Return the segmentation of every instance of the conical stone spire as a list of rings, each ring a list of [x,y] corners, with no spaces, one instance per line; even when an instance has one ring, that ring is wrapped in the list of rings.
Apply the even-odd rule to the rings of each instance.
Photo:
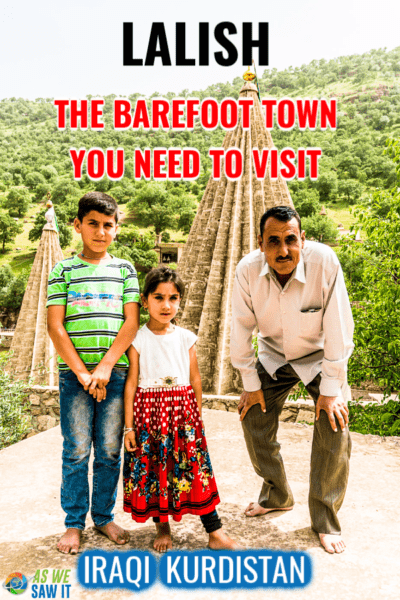
[[[181,325],[199,335],[197,353],[204,391],[217,394],[237,393],[241,391],[241,380],[239,372],[231,366],[230,354],[231,299],[236,266],[242,257],[257,248],[257,235],[260,218],[265,211],[276,205],[293,205],[286,182],[280,178],[276,181],[271,181],[268,168],[264,181],[256,180],[252,159],[252,149],[257,147],[260,153],[265,148],[274,148],[270,133],[266,130],[264,118],[255,85],[248,82],[241,88],[240,97],[253,97],[253,107],[251,111],[251,128],[244,131],[240,123],[234,131],[226,134],[223,144],[224,149],[231,147],[241,148],[243,158],[243,175],[236,181],[229,181],[222,172],[220,180],[210,178],[194,221],[178,267],[179,272],[186,285],[186,292],[182,307]]]
[[[50,208],[46,215],[47,223],[44,227],[28,281],[11,347],[12,356],[7,367],[21,379],[27,379],[31,376],[36,384],[48,385],[53,386],[58,384],[57,357],[56,352],[47,332],[47,318],[46,309],[48,276],[56,263],[64,259],[59,242],[59,237],[54,222],[54,209]]]

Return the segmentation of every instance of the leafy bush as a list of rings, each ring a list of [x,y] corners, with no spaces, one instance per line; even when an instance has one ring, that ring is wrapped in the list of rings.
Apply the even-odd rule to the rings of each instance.
[[[314,214],[310,216],[302,219],[302,226],[306,234],[307,239],[313,238],[322,243],[333,242],[337,239],[338,232],[337,228],[333,220],[328,217],[317,214]]]
[[[24,271],[19,274],[20,275],[15,276],[10,266],[6,264],[0,267],[0,306],[1,310],[10,311],[15,311],[19,309],[22,304],[28,278],[28,273]]]
[[[9,354],[0,357],[0,450],[21,440],[26,433],[29,427],[29,417],[23,412],[23,401],[26,396],[26,382],[14,379],[11,374],[5,370],[5,365]]]
[[[400,403],[396,401],[390,400],[387,404],[381,405],[370,404],[365,406],[351,402],[349,405],[349,430],[364,434],[371,434],[383,436],[391,436],[400,435]]]

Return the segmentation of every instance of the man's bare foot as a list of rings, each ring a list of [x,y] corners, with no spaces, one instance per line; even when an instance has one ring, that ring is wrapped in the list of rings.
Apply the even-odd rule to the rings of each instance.
[[[264,508],[256,502],[251,502],[244,512],[247,517],[252,517],[261,516],[273,511],[288,511],[293,509],[293,506],[284,508],[275,507],[271,508]]]
[[[62,553],[76,555],[79,549],[81,536],[82,533],[80,529],[76,528],[68,528],[59,541],[57,545],[57,549]]]
[[[209,548],[213,550],[221,550],[225,549],[230,550],[244,550],[244,547],[240,545],[234,540],[225,533],[222,528],[221,528],[209,534]]]
[[[169,523],[158,522],[160,523],[156,523],[156,529],[157,533],[153,545],[154,549],[159,552],[163,553],[168,551],[172,549],[172,542],[171,531]]]
[[[320,532],[319,537],[322,545],[326,552],[333,554],[336,553],[341,553],[345,550],[346,546],[340,535],[328,534],[321,534]]]
[[[116,523],[112,521],[104,526],[99,527],[95,525],[95,528],[112,541],[118,545],[122,545],[126,544],[129,540],[129,533],[125,530],[116,524]]]

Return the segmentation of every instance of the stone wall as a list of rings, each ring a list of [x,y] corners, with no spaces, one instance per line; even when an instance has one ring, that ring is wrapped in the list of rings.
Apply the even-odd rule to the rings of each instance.
[[[280,421],[289,422],[303,422],[311,424],[314,422],[315,411],[314,402],[311,400],[305,400],[291,401],[287,400],[280,416]],[[239,400],[239,396],[231,396],[203,395],[203,406],[210,409],[223,410],[233,412],[237,412],[237,408]]]
[[[30,437],[39,433],[47,430],[59,424],[60,419],[59,388],[56,386],[33,386],[27,389],[26,413],[31,415],[31,426],[26,437]]]
[[[30,437],[58,425],[60,420],[59,393],[58,387],[50,386],[31,386],[27,391],[26,413],[31,415],[31,427],[26,437]],[[315,412],[314,402],[310,399],[301,399],[297,401],[287,400],[280,416],[280,421],[297,423],[301,422],[311,424],[314,422]],[[221,395],[206,395],[203,395],[203,406],[210,409],[237,412],[237,408],[239,400],[239,396]],[[365,390],[352,389],[352,400],[364,405],[371,403],[376,403],[377,401],[371,398]]]

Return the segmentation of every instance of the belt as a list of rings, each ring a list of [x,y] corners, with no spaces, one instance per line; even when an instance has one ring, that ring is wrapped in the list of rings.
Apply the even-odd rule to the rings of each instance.
[[[179,381],[177,377],[165,376],[167,377],[155,379],[140,379],[138,386],[143,388],[152,387],[164,387],[183,386],[187,386],[191,384],[189,382],[185,382]]]

